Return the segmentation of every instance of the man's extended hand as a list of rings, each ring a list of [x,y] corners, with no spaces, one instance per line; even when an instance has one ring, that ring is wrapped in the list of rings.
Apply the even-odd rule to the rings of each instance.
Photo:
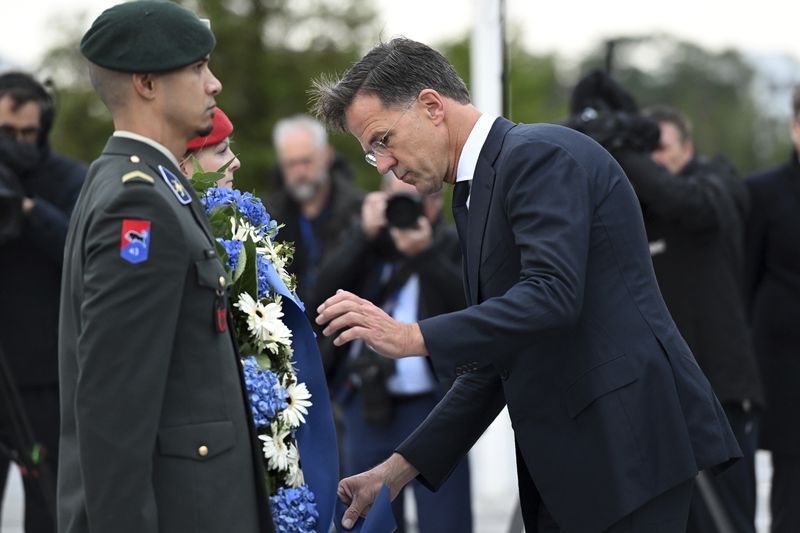
[[[341,290],[318,307],[317,325],[328,324],[323,331],[325,336],[330,336],[343,329],[334,340],[334,345],[339,346],[356,339],[361,339],[375,351],[387,357],[396,358],[419,355],[427,355],[427,350],[419,327],[416,323],[408,324],[397,321],[371,302],[346,291]]]
[[[389,487],[391,500],[394,500],[405,485],[417,476],[418,472],[405,458],[395,452],[389,459],[369,471],[341,480],[338,486],[337,494],[339,498],[348,508],[343,516],[342,525],[347,530],[352,529],[359,517],[365,517],[369,511],[384,484]]]

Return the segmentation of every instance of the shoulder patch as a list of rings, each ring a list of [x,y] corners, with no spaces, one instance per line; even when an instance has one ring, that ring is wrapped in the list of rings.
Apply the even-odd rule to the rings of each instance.
[[[170,171],[166,169],[160,164],[158,168],[164,180],[175,195],[181,204],[185,205],[190,204],[192,200],[190,195],[177,176]]]
[[[150,239],[151,223],[149,220],[144,220],[124,219],[122,224],[120,252],[120,256],[126,261],[133,264],[142,263],[148,259]]]
[[[137,182],[145,182],[153,185],[155,182],[154,178],[139,170],[129,172],[122,176],[122,183],[127,183],[132,181]]]

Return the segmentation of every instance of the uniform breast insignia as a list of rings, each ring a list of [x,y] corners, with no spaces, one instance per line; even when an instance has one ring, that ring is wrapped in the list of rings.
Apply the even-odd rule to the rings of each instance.
[[[151,185],[155,183],[154,178],[141,171],[138,170],[129,172],[122,176],[122,183],[137,182],[143,182],[151,184]]]
[[[159,164],[158,168],[164,180],[180,202],[181,204],[185,205],[190,204],[192,200],[190,195],[177,176]]]
[[[150,238],[151,222],[147,220],[142,220],[124,219],[122,224],[121,237],[121,250],[120,255],[125,261],[135,264],[146,261],[148,257]]]

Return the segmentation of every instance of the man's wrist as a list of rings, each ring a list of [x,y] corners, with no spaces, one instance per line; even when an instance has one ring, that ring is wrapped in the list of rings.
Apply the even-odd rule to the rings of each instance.
[[[393,453],[382,465],[382,476],[386,485],[388,486],[393,497],[397,495],[403,488],[407,484],[419,474],[418,470],[406,460],[403,456],[398,453]]]
[[[404,330],[403,333],[404,341],[402,345],[406,347],[403,351],[405,356],[416,355],[423,356],[428,355],[427,349],[425,345],[424,338],[418,323],[412,323],[408,324],[402,324]]]

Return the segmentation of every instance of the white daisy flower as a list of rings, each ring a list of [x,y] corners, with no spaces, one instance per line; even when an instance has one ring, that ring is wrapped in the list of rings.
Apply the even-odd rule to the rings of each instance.
[[[290,427],[295,428],[300,426],[300,424],[305,422],[305,417],[308,413],[308,407],[312,407],[312,402],[310,402],[311,395],[304,383],[299,383],[291,382],[286,388],[288,395],[286,402],[288,406],[280,414],[286,424]]]
[[[299,458],[299,452],[297,448],[294,444],[289,444],[288,461],[288,467],[286,479],[288,486],[293,487],[299,487],[305,483],[303,473],[300,467]]]
[[[290,433],[286,432],[282,432],[273,437],[266,435],[259,435],[258,438],[264,442],[262,450],[264,456],[267,460],[269,469],[274,470],[285,471],[289,467],[290,461],[290,449],[285,442],[285,438]]]
[[[275,244],[269,239],[264,239],[256,249],[257,253],[261,254],[267,258],[279,274],[283,280],[288,279],[288,274],[285,269],[285,261],[281,254],[283,246],[283,244]]]
[[[263,239],[256,227],[250,224],[248,220],[244,219],[238,220],[234,217],[230,217],[231,227],[232,240],[246,241],[249,237],[254,243],[258,243]]]
[[[256,301],[249,293],[243,292],[234,306],[247,315],[248,328],[255,340],[257,346],[263,349],[268,349],[277,355],[280,345],[291,346],[291,331],[282,321],[283,314],[280,303],[280,298],[276,298],[276,301],[265,304],[260,301]]]

